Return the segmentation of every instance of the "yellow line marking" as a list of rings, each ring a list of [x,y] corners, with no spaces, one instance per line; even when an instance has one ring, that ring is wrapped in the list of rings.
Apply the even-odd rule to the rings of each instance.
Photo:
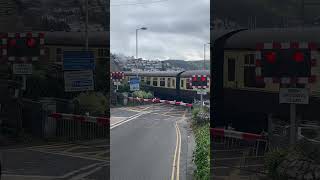
[[[178,139],[179,141],[178,137],[177,124],[175,124],[176,132],[176,145],[174,155],[173,164],[172,169],[171,180],[174,180],[175,171],[176,167],[176,156],[178,148]]]
[[[179,136],[179,148],[178,152],[177,167],[177,173],[176,180],[179,180],[180,176],[180,160],[181,146],[181,135],[180,130],[178,125],[177,123],[177,128]]]

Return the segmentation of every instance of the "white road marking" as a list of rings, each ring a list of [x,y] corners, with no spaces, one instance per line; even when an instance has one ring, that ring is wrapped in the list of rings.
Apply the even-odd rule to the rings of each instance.
[[[139,117],[145,114],[147,114],[151,112],[149,111],[145,111],[140,113],[139,113],[130,118],[127,119],[113,124],[110,126],[111,131],[113,128],[114,130],[114,128],[119,126],[130,121]],[[149,107],[144,110],[151,108]]]

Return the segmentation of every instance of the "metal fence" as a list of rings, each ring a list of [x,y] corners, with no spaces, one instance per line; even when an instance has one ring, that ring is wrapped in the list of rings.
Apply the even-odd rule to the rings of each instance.
[[[52,113],[49,117],[50,126],[48,126],[48,132],[52,132],[47,134],[49,138],[56,138],[60,140],[70,141],[85,140],[90,140],[104,138],[109,138],[109,118],[105,117],[100,117],[84,116],[69,114],[56,113]]]

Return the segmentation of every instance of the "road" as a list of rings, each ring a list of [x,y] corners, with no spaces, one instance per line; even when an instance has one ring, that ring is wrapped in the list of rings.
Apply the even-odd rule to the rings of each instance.
[[[188,143],[188,126],[187,119],[191,116],[184,107],[170,105],[156,104],[143,106],[111,109],[111,169],[111,180],[125,179],[136,180],[164,180],[173,180],[186,179],[189,173],[190,153],[192,157],[192,152]]]
[[[110,164],[109,157],[109,146],[106,139],[99,139],[101,140],[83,141],[68,143],[53,143],[34,146],[23,147],[12,149],[2,149],[1,151],[3,155],[3,175],[2,180],[104,180],[109,178],[109,170]]]

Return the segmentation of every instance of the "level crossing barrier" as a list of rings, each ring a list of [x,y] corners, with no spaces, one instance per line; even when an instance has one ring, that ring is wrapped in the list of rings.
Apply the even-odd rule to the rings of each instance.
[[[150,99],[138,98],[128,97],[128,100],[131,102],[137,102],[142,104],[147,103],[160,103],[174,105],[180,106],[184,106],[190,108],[194,107],[193,106],[193,105],[188,103],[176,101],[163,100],[156,98]]]
[[[59,113],[55,112],[49,115],[55,122],[55,137],[64,139],[65,140],[88,140],[100,138],[108,138],[109,136],[109,131],[110,119],[106,117],[96,117],[79,115]]]

